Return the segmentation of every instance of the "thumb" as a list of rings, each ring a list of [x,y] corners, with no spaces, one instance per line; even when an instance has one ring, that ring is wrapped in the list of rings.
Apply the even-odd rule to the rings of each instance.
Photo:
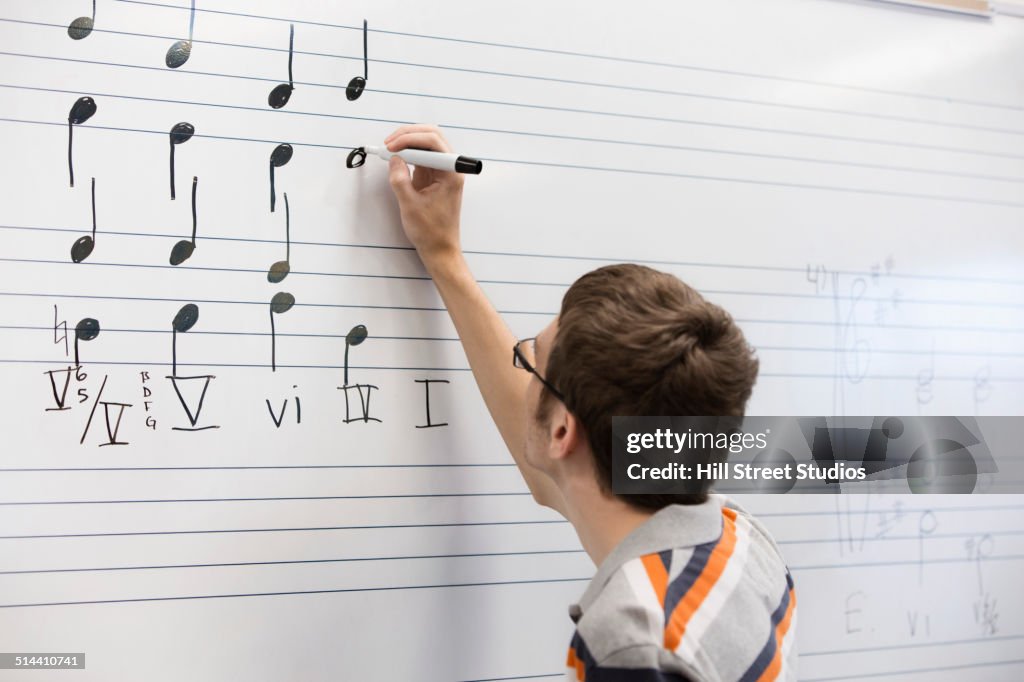
[[[413,189],[409,168],[405,161],[397,156],[392,156],[389,161],[389,181],[396,196],[401,201],[407,200],[416,193],[414,187]]]

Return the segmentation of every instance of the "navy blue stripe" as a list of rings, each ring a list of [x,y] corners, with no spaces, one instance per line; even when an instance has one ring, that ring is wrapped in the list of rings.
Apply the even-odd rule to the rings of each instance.
[[[774,658],[777,648],[776,629],[788,609],[790,600],[790,592],[793,586],[793,582],[788,570],[786,574],[787,585],[780,603],[772,614],[770,630],[767,641],[761,651],[741,678],[739,682],[755,682],[769,665]]]
[[[687,564],[679,575],[667,586],[665,602],[665,619],[666,623],[678,604],[700,575],[707,563],[711,553],[721,540],[721,531],[718,540],[695,546],[692,554]],[[724,530],[724,518],[722,522]]]
[[[671,573],[671,568],[672,550],[666,550],[659,553],[659,554],[667,575]]]

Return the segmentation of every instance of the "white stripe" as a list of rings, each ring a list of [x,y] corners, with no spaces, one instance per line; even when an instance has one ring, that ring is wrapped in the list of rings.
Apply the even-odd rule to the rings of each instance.
[[[726,564],[725,569],[706,597],[689,619],[682,638],[675,651],[687,662],[696,667],[698,654],[701,650],[700,640],[722,610],[724,605],[739,583],[744,571],[750,540],[750,524],[742,515],[737,514],[735,522],[736,530],[736,539],[734,549]]]
[[[782,643],[781,665],[779,674],[776,679],[779,680],[785,680],[796,679],[795,671],[796,653],[796,638],[797,608],[794,604],[789,627]]]
[[[566,678],[567,682],[578,682],[579,679],[575,668],[567,668],[566,673]]]
[[[647,616],[649,633],[652,639],[649,641],[662,642],[665,623],[664,610],[641,558],[636,558],[627,562],[622,566],[622,570],[640,606]]]

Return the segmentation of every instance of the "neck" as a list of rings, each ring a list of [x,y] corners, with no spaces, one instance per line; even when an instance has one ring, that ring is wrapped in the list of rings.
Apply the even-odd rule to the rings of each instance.
[[[596,485],[586,485],[563,491],[566,501],[566,516],[574,527],[583,547],[597,567],[599,566],[623,539],[652,516],[653,512],[634,508],[618,498],[604,493]]]

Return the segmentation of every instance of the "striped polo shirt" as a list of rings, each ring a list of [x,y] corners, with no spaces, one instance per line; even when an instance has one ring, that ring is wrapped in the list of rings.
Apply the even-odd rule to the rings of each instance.
[[[568,610],[577,627],[568,652],[568,679],[589,682],[705,682],[796,680],[796,600],[792,578],[772,537],[761,523],[727,497],[714,494],[702,505],[671,505],[660,510],[630,534],[604,559],[580,600]]]

